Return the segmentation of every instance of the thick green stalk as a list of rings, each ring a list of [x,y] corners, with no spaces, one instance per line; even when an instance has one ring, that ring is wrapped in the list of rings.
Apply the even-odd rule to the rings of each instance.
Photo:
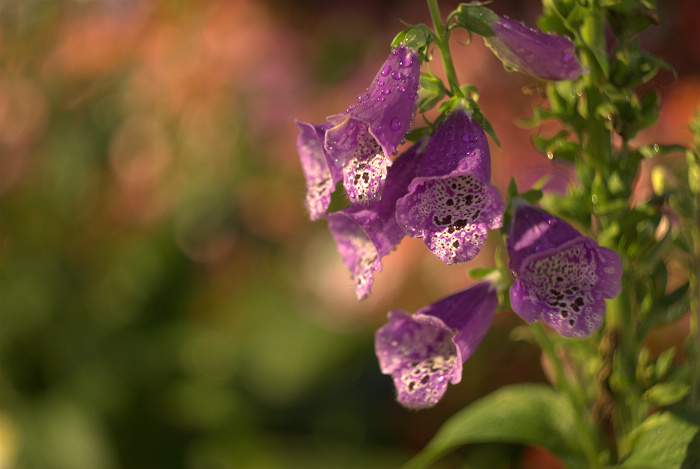
[[[697,154],[700,150],[700,138],[696,137],[696,153],[688,152],[688,169],[689,185],[693,196],[694,222],[689,223],[689,228],[693,245],[692,259],[690,260],[689,281],[690,333],[689,337],[692,353],[691,360],[694,360],[693,366],[691,396],[691,408],[697,411],[700,405],[700,296],[700,186],[699,181],[700,177],[700,159]]]
[[[584,140],[590,164],[595,167],[595,176],[591,189],[591,196],[601,204],[608,202],[612,196],[607,186],[609,176],[614,172],[616,164],[612,146],[612,137],[609,123],[597,111],[609,100],[602,90],[602,86],[607,80],[604,69],[598,61],[606,60],[605,18],[603,10],[595,0],[589,3],[589,12],[581,28],[581,38],[591,52],[582,55],[583,63],[589,70],[585,90],[588,138]],[[633,265],[624,258],[625,253],[621,252],[625,273],[622,278],[622,292],[618,297],[607,301],[606,324],[604,333],[617,338],[615,345],[611,350],[604,351],[611,356],[601,356],[602,362],[609,361],[614,355],[619,354],[621,369],[615,369],[612,373],[618,373],[628,382],[634,380],[638,349],[638,340],[635,336],[635,277],[629,270]],[[613,424],[617,442],[616,454],[623,455],[628,451],[628,435],[639,423],[629,396],[622,390],[612,388],[615,409],[612,414]],[[599,228],[603,230],[615,221],[606,216],[602,216],[597,219]],[[617,250],[618,246],[611,245],[607,247]]]
[[[588,413],[583,390],[577,386],[573,386],[567,377],[564,373],[562,365],[547,334],[539,322],[531,325],[531,328],[539,345],[551,363],[555,374],[556,386],[560,390],[568,397],[573,408],[576,417],[575,425],[580,433],[581,441],[587,461],[591,468],[595,468],[600,467],[599,454],[597,442],[598,438],[595,428],[591,425],[588,417]]]
[[[450,87],[450,92],[451,96],[464,97],[461,91],[452,59],[449,45],[450,33],[449,29],[445,29],[438,6],[437,0],[427,0],[428,5],[433,23],[434,28],[437,38],[434,43],[438,48],[448,83]]]

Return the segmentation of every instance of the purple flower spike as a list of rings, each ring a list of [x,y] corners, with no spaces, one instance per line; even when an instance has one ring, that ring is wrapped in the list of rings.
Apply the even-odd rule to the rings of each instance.
[[[326,132],[325,147],[335,165],[343,168],[344,186],[349,198],[353,203],[381,198],[387,169],[391,164],[390,157],[401,143],[411,124],[416,110],[417,94],[420,71],[420,61],[415,51],[407,47],[399,46],[393,50],[366,92],[359,97],[356,105],[350,106],[345,113],[327,117],[334,126]]]
[[[437,257],[447,264],[468,261],[476,256],[485,242],[487,230],[500,227],[502,223],[503,204],[498,190],[490,184],[490,154],[485,133],[479,124],[463,109],[458,107],[439,125],[431,137],[427,147],[416,178],[409,187],[408,194],[397,202],[397,220],[410,237],[423,237],[425,243]]]
[[[396,221],[395,208],[397,199],[405,194],[409,184],[415,176],[417,164],[423,145],[419,142],[400,156],[388,170],[387,183],[382,199],[363,205],[353,205],[327,216],[330,231],[336,242],[339,252],[352,275],[358,299],[364,299],[369,295],[373,280],[373,272],[382,270],[381,259],[395,248],[406,234]]]
[[[409,408],[423,408],[435,405],[444,394],[448,383],[458,384],[462,377],[462,363],[468,359],[484,337],[492,321],[498,303],[497,290],[491,282],[484,281],[421,309],[412,316],[400,309],[389,311],[388,316],[389,322],[377,331],[375,337],[375,349],[382,373],[391,375],[397,390],[399,403]]]
[[[568,337],[585,337],[597,330],[602,322],[606,307],[604,298],[612,298],[620,294],[622,269],[620,258],[615,251],[598,245],[593,239],[582,235],[566,222],[526,203],[522,202],[516,207],[508,228],[507,247],[510,258],[510,266],[517,279],[509,291],[512,309],[528,322],[533,323],[542,318],[562,335]]]
[[[531,29],[516,21],[500,16],[497,21],[490,24],[496,35],[484,38],[486,44],[503,63],[507,66],[542,80],[554,81],[570,79],[576,79],[582,74],[582,66],[574,55],[575,46],[568,38]]]
[[[317,220],[325,215],[331,200],[331,195],[334,191],[338,181],[342,179],[342,171],[330,162],[328,155],[323,147],[326,130],[332,126],[328,124],[312,124],[296,121],[300,131],[297,137],[297,146],[306,182],[307,191],[306,198],[306,203],[311,220]]]

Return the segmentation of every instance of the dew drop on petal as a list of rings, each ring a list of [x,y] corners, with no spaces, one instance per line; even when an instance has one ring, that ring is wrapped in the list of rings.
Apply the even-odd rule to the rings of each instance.
[[[391,66],[387,65],[381,70],[381,75],[383,76],[387,76],[391,71]]]
[[[402,75],[399,71],[394,71],[391,75],[392,78],[396,80],[397,80],[401,79]]]
[[[396,131],[400,129],[401,127],[401,123],[399,119],[397,118],[393,118],[391,121],[391,128]]]

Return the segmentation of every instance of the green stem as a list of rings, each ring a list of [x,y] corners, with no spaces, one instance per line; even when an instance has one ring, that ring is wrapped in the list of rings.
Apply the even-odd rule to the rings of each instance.
[[[574,409],[575,421],[575,425],[580,433],[582,446],[588,463],[592,468],[599,467],[599,453],[596,442],[598,438],[595,430],[586,417],[588,415],[585,396],[583,390],[578,386],[573,386],[564,373],[563,367],[554,349],[552,342],[540,323],[531,324],[531,328],[539,345],[549,360],[552,365],[554,370],[557,388],[563,391],[565,395],[569,398],[571,404]]]
[[[693,243],[693,253],[690,261],[689,280],[690,333],[689,338],[692,355],[690,359],[694,360],[693,369],[691,395],[691,408],[697,411],[699,406],[700,380],[700,190],[697,186],[698,182],[689,180],[691,189],[694,193],[693,201],[694,221],[690,223],[690,232]],[[696,154],[688,153],[689,178],[697,178],[700,174],[700,159]],[[696,150],[700,150],[700,141],[696,141]]]
[[[449,29],[443,24],[437,1],[438,0],[427,0],[428,5],[433,23],[434,28],[437,38],[434,43],[438,48],[441,58],[443,66],[450,88],[450,92],[451,96],[464,97],[459,85],[459,83],[451,56],[449,41],[451,33]]]

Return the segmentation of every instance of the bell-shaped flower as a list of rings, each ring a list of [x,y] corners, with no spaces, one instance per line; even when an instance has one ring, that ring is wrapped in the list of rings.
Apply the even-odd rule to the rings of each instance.
[[[342,180],[342,170],[331,163],[328,155],[324,148],[325,133],[331,124],[312,124],[296,121],[300,131],[297,137],[297,148],[306,182],[307,191],[306,196],[306,204],[311,220],[317,220],[325,215],[331,200],[331,195],[334,191],[338,181]]]
[[[583,73],[583,68],[574,54],[575,47],[571,40],[565,37],[547,33],[529,28],[518,22],[504,17],[500,17],[497,21],[490,24],[496,35],[484,38],[485,43],[506,66],[542,80],[554,81],[570,79],[576,79]]]
[[[507,246],[511,268],[516,280],[510,289],[510,299],[513,310],[526,321],[532,323],[542,319],[565,337],[585,337],[597,330],[601,325],[606,309],[605,298],[612,298],[620,294],[622,269],[620,257],[614,250],[599,246],[592,238],[584,236],[566,222],[522,201],[516,200],[513,214],[508,227]]]
[[[458,384],[462,377],[462,365],[472,354],[482,340],[490,326],[498,303],[497,288],[489,281],[483,281],[465,290],[453,294],[419,310],[412,316],[400,308],[388,312],[388,323],[376,331],[375,338],[375,349],[382,373],[391,375],[397,391],[397,399],[402,405],[412,408],[423,408],[435,405],[445,393],[448,383]]]
[[[334,126],[326,132],[325,147],[335,166],[342,169],[345,190],[352,203],[368,201],[381,198],[388,166],[392,164],[391,155],[395,153],[409,129],[416,111],[417,94],[420,71],[420,60],[415,50],[403,46],[399,46],[394,49],[380,69],[372,83],[363,94],[359,96],[356,104],[349,107],[345,113],[327,117]]]
[[[398,157],[388,171],[383,197],[363,205],[357,204],[327,215],[329,229],[336,242],[337,247],[343,261],[350,271],[355,285],[358,299],[363,299],[369,295],[373,280],[373,272],[382,270],[381,259],[395,248],[406,234],[396,221],[395,212],[396,200],[406,193],[408,185],[415,176],[418,161],[422,153],[423,144],[419,142]]]
[[[468,261],[476,256],[484,244],[488,229],[499,228],[502,224],[503,203],[498,191],[490,182],[490,153],[485,133],[473,117],[462,106],[457,106],[438,126],[430,138],[419,168],[417,178],[409,185],[408,194],[397,202],[397,220],[410,237],[422,237],[425,243],[437,257],[447,264]]]

